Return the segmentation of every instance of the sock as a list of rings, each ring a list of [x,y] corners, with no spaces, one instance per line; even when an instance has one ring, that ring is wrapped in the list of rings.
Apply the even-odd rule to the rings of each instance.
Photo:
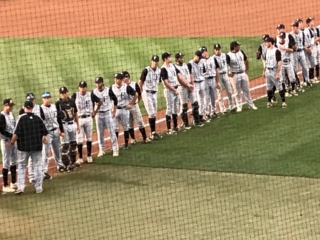
[[[313,68],[309,68],[309,78],[311,81],[314,77],[313,78],[313,73],[314,69]]]
[[[128,145],[129,137],[129,131],[124,131],[124,135],[125,145]]]
[[[279,90],[279,94],[281,98],[282,102],[285,102],[285,91],[283,88],[280,92]]]
[[[86,142],[87,150],[87,156],[91,156],[92,148],[92,141],[88,141]]]
[[[8,169],[4,169],[3,167],[2,171],[3,179],[3,186],[8,186],[9,185],[8,182],[8,174],[9,170]]]
[[[167,129],[170,130],[171,128],[171,116],[166,115],[166,121]]]
[[[316,73],[316,77],[319,77],[320,76],[319,73],[320,75],[319,69],[320,71],[320,66],[318,65],[316,65],[315,68]]]
[[[144,140],[147,138],[145,128],[141,128],[139,129],[142,135]]]
[[[11,181],[12,183],[16,183],[16,174],[17,176],[16,169],[17,171],[16,166],[15,164],[14,166],[10,166],[11,177]]]
[[[275,94],[276,88],[277,87],[273,86],[272,93],[272,98],[275,98]]]
[[[285,83],[282,83],[282,87],[284,91],[285,92],[286,92],[286,88]]]
[[[273,94],[273,90],[267,90],[267,97],[268,95],[267,99],[268,97],[268,102],[271,102],[271,99],[275,96]]]
[[[292,82],[291,85],[293,92],[295,89],[295,82]]]
[[[129,132],[131,139],[135,139],[135,135],[134,130],[135,129],[131,128],[130,127]]]
[[[154,118],[149,118],[149,123],[151,131],[151,132],[155,132],[156,126],[155,125],[156,119]]]
[[[118,134],[117,130],[115,133],[118,140],[118,138],[119,132]]]
[[[203,119],[203,115],[199,115],[199,118],[201,122]]]
[[[82,158],[82,154],[83,144],[78,144],[77,146],[78,150],[79,158]]]
[[[174,128],[177,128],[178,126],[178,115],[176,114],[172,114],[173,124],[174,124]]]

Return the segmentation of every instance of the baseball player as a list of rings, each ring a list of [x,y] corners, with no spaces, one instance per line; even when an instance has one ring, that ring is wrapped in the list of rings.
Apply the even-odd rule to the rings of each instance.
[[[80,129],[80,133],[77,134],[77,143],[78,153],[79,159],[77,160],[79,164],[83,164],[83,143],[84,139],[86,140],[87,152],[87,163],[92,163],[93,161],[91,156],[92,148],[92,130],[93,122],[92,117],[95,117],[94,104],[96,102],[100,102],[100,99],[95,95],[88,91],[87,90],[87,83],[84,81],[80,81],[78,85],[78,92],[74,93],[71,98],[74,101],[78,111],[78,116]]]
[[[280,79],[280,74],[282,62],[281,59],[281,53],[274,45],[274,39],[270,37],[266,37],[264,40],[266,47],[268,48],[266,54],[266,60],[263,75],[266,79],[267,90],[268,96],[268,101],[267,106],[268,108],[272,106],[271,100],[273,95],[273,86],[276,86],[282,101],[282,108],[286,108],[287,106],[286,102],[285,101],[285,91],[282,86]]]
[[[293,48],[292,42],[289,41],[285,32],[280,32],[279,36],[278,37],[278,42],[277,47],[281,53],[281,60],[282,64],[281,68],[280,81],[284,82],[287,77],[288,77],[291,88],[292,89],[291,94],[298,97],[298,93],[296,91],[296,80],[292,63],[292,56],[294,51]],[[268,43],[269,42],[265,43],[268,44]]]
[[[314,19],[313,17],[308,17],[306,20],[310,34],[311,38],[312,58],[313,56],[315,67],[315,73],[316,73],[313,77],[313,83],[318,83],[319,73],[319,61],[320,55],[319,46],[320,34],[320,30],[319,28],[315,28]],[[310,77],[310,72],[309,75]]]
[[[250,109],[256,110],[258,109],[254,104],[250,93],[249,86],[249,81],[247,73],[248,73],[249,67],[249,63],[247,57],[244,52],[240,49],[240,45],[241,44],[236,41],[234,41],[230,43],[230,51],[227,53],[226,57],[227,63],[230,69],[229,77],[232,77],[235,84],[237,101],[238,103],[237,112],[241,112],[242,110],[242,104],[241,89],[245,97],[245,99]]]
[[[43,147],[42,155],[43,161],[43,167],[44,179],[49,180],[53,178],[47,173],[49,161],[48,162],[49,157],[50,149],[52,149],[53,155],[56,162],[57,168],[59,172],[64,173],[62,172],[68,171],[62,162],[61,157],[60,145],[61,146],[60,136],[63,137],[64,133],[62,122],[60,118],[58,118],[58,114],[57,110],[56,105],[51,103],[51,93],[47,91],[42,94],[42,99],[43,103],[41,106],[45,117],[43,121],[48,132],[47,143]]]
[[[150,138],[147,137],[146,132],[144,125],[143,119],[141,113],[138,102],[141,98],[141,91],[139,85],[135,82],[130,80],[130,75],[128,71],[124,71],[122,72],[123,76],[123,82],[128,85],[132,87],[137,93],[138,94],[138,98],[136,101],[129,110],[129,123],[128,130],[130,135],[132,139],[130,144],[136,144],[136,142],[134,130],[134,121],[136,121],[140,132],[141,132],[143,139],[144,143],[149,143],[151,142]],[[130,99],[130,102],[133,98],[133,96],[129,95]]]
[[[215,54],[214,57],[217,62],[218,65],[220,70],[219,73],[220,81],[223,85],[227,94],[229,102],[229,108],[231,113],[236,113],[236,107],[234,104],[233,98],[232,97],[231,86],[229,78],[227,74],[227,67],[226,54],[221,51],[221,45],[218,43],[213,45]],[[226,112],[226,108],[224,104],[222,93],[222,89],[221,87],[217,89],[217,92],[218,100],[220,111],[223,114],[227,113]]]
[[[160,138],[160,137],[156,132],[156,123],[157,103],[157,99],[158,85],[161,81],[160,76],[160,69],[158,66],[159,60],[159,56],[155,55],[153,55],[151,59],[151,63],[150,66],[145,67],[141,74],[140,79],[138,84],[142,93],[142,97],[146,111],[147,111],[149,118],[149,123],[151,131],[150,138],[150,139],[155,140],[161,139]]]
[[[77,163],[76,159],[77,145],[76,138],[76,134],[80,132],[78,117],[78,112],[77,108],[75,104],[68,95],[68,91],[67,87],[63,86],[59,88],[60,97],[56,104],[56,108],[58,112],[58,117],[62,122],[64,133],[62,140],[61,150],[62,156],[62,162],[66,167],[68,171],[72,171],[76,169],[76,167],[81,167],[79,160]]]
[[[109,92],[110,98],[114,102],[113,120],[115,132],[118,139],[119,125],[121,123],[124,133],[124,149],[129,149],[129,144],[128,146],[129,138],[129,117],[130,113],[129,109],[134,105],[138,97],[138,94],[131,86],[124,83],[123,80],[124,77],[122,73],[115,73],[115,84],[112,85]]]
[[[203,125],[203,115],[205,115],[204,103],[205,95],[205,86],[204,77],[202,76],[203,70],[200,64],[200,61],[202,57],[202,55],[201,51],[196,51],[192,60],[189,61],[188,65],[191,70],[191,73],[194,79],[194,92],[196,100],[194,104],[193,114],[194,118],[194,125],[197,126],[202,127]]]
[[[98,158],[105,154],[104,131],[107,127],[112,144],[113,156],[115,157],[119,156],[119,149],[116,135],[111,114],[111,108],[110,89],[104,85],[104,79],[101,77],[97,77],[95,80],[96,88],[92,91],[92,95],[97,96],[101,101],[95,103],[95,118],[98,136],[99,146],[99,151]],[[114,109],[113,114],[116,113]],[[94,99],[94,96],[91,98]]]
[[[292,28],[292,32],[290,34],[294,37],[296,44],[296,49],[294,53],[293,53],[295,65],[294,66],[295,71],[297,72],[298,68],[298,64],[300,64],[301,68],[302,68],[303,76],[307,86],[310,87],[312,86],[310,82],[309,75],[308,65],[306,59],[305,51],[311,54],[311,51],[307,46],[305,42],[305,36],[304,32],[299,30],[299,21],[295,21],[291,24]]]
[[[205,79],[206,101],[206,117],[210,119],[211,118],[217,118],[218,116],[216,113],[216,106],[215,102],[216,98],[216,93],[217,89],[220,89],[220,81],[219,66],[217,60],[213,57],[215,56],[210,56],[206,47],[204,46],[203,46],[199,49],[202,53],[202,58],[205,62]]]
[[[195,105],[197,105],[196,98],[194,92],[179,83],[178,92],[179,92],[180,104],[180,116],[181,118],[183,123],[181,127],[186,130],[192,129],[191,128],[190,124],[189,126],[188,113],[187,115],[188,109],[188,102],[189,100],[192,107],[192,109],[194,121],[198,121],[195,116],[198,116],[195,112]],[[192,74],[192,68],[191,64],[188,64],[184,63],[184,58],[183,60],[184,55],[180,52],[175,54],[175,60],[176,62],[175,67],[179,70],[181,75],[188,81],[188,83],[194,86],[194,78]]]
[[[12,109],[14,105],[13,101],[9,98],[3,101],[3,110],[0,115],[0,139],[1,143],[2,161],[3,166],[2,170],[3,180],[3,186],[2,191],[5,193],[14,192],[17,187],[16,180],[16,174],[17,154],[17,150],[16,143],[6,148],[6,142],[10,141],[12,137],[14,131],[15,125],[15,121],[14,117],[12,113]],[[8,177],[9,169],[11,173],[11,181],[9,186]]]
[[[183,76],[177,68],[172,64],[171,59],[171,55],[168,51],[162,54],[163,64],[161,68],[161,78],[165,87],[164,91],[164,95],[166,99],[166,116],[167,134],[171,135],[176,133],[178,130],[178,116],[179,98],[179,94],[178,87],[179,83],[185,87],[186,87],[191,91],[193,91],[193,86],[185,80]],[[171,129],[171,117],[173,121],[173,129]]]

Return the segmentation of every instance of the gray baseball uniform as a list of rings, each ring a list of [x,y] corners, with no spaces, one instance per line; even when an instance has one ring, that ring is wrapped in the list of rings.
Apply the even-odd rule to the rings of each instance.
[[[214,57],[215,56],[209,56],[209,58],[205,60],[206,72],[205,78],[206,90],[206,115],[211,116],[211,115],[216,113],[216,106],[215,102],[216,98],[216,80],[217,76],[216,75],[216,69],[219,69],[219,65],[217,61]]]
[[[266,65],[265,63],[266,73],[265,71],[266,80],[267,90],[270,91],[273,89],[273,86],[277,86],[276,87],[279,92],[283,89],[282,87],[282,83],[280,80],[276,80],[275,77],[276,73],[278,69],[278,62],[281,61],[281,53],[277,48],[273,47],[273,48],[267,50],[266,57]]]

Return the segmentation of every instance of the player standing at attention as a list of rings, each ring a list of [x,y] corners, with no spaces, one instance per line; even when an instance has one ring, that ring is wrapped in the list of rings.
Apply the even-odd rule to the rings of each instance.
[[[77,144],[76,139],[76,134],[80,132],[78,117],[77,108],[75,104],[68,95],[68,91],[67,87],[63,86],[59,88],[60,97],[56,104],[56,108],[58,112],[58,116],[61,120],[63,125],[64,133],[62,140],[61,150],[62,154],[62,161],[69,171],[75,170],[76,167],[81,167],[80,163],[76,161]]]
[[[14,105],[13,101],[10,98],[3,101],[3,110],[0,115],[0,137],[1,145],[2,161],[3,169],[2,167],[3,182],[3,186],[2,191],[5,193],[14,192],[17,187],[16,180],[16,175],[17,153],[17,148],[16,144],[6,147],[6,143],[10,141],[12,137],[14,131],[15,125],[15,121],[14,117],[12,113],[12,109]],[[8,180],[8,175],[10,169],[11,175],[11,181],[10,186]]]
[[[52,149],[53,155],[59,172],[63,172],[67,171],[67,170],[62,162],[61,155],[60,146],[61,148],[61,143],[60,136],[63,137],[64,133],[62,122],[60,118],[58,118],[58,114],[57,110],[56,105],[51,103],[51,96],[50,92],[45,91],[42,95],[42,99],[43,103],[41,107],[44,113],[45,118],[44,123],[47,130],[48,131],[47,142],[43,147],[42,155],[43,161],[43,167],[44,179],[49,180],[53,178],[47,173],[48,169],[50,148]]]
[[[236,113],[236,109],[232,96],[231,87],[229,78],[227,74],[227,67],[226,54],[221,52],[221,46],[219,43],[215,44],[214,45],[214,50],[215,54],[214,57],[216,60],[218,64],[220,71],[219,70],[220,80],[221,84],[224,86],[228,97],[229,103],[229,108],[231,113]],[[222,93],[222,89],[221,87],[217,89],[218,100],[220,111],[222,114],[226,114],[226,110],[223,99]]]
[[[285,101],[285,91],[282,86],[280,79],[280,73],[282,65],[281,57],[281,53],[274,45],[274,39],[270,37],[266,37],[264,41],[268,49],[266,55],[266,60],[263,75],[266,79],[267,92],[268,97],[267,108],[272,107],[271,98],[272,100],[273,92],[273,87],[276,86],[282,101],[282,108],[286,108],[287,106],[286,102]]]
[[[132,87],[137,93],[138,94],[138,98],[131,108],[129,110],[129,133],[132,139],[130,144],[136,144],[136,142],[134,130],[134,121],[136,121],[140,132],[141,132],[143,139],[144,143],[149,143],[152,141],[147,137],[146,132],[143,120],[139,106],[139,101],[141,98],[141,91],[139,85],[135,82],[130,80],[130,75],[128,71],[124,71],[122,72],[124,79],[123,77],[123,82],[128,85]],[[130,102],[133,98],[134,97],[130,95]]]
[[[114,104],[113,119],[115,131],[117,138],[119,133],[119,124],[121,123],[124,133],[124,149],[130,149],[128,144],[129,140],[129,117],[130,113],[129,110],[135,103],[138,97],[138,93],[129,85],[122,82],[124,77],[122,73],[115,73],[115,84],[112,85],[109,92],[110,99],[112,100]]]
[[[202,57],[206,62],[205,78],[206,90],[206,117],[209,118],[217,118],[218,116],[216,113],[216,93],[217,89],[220,89],[220,71],[218,63],[214,56],[210,56],[206,47],[204,46],[203,46],[199,49],[202,53]]]
[[[79,159],[76,161],[80,164],[84,163],[83,162],[83,143],[84,139],[86,140],[87,154],[87,162],[90,163],[93,161],[91,156],[92,148],[92,130],[93,122],[92,118],[96,114],[94,110],[94,103],[99,103],[100,99],[95,95],[87,91],[87,83],[84,81],[80,81],[78,87],[78,92],[74,93],[71,98],[74,101],[78,111],[78,115],[80,128],[80,133],[77,133],[77,144]]]
[[[317,83],[319,82],[318,79],[320,75],[319,74],[319,61],[320,55],[319,48],[318,44],[319,44],[320,31],[317,27],[316,29],[314,23],[314,18],[312,17],[310,17],[306,19],[306,23],[307,23],[310,34],[312,36],[311,41],[312,52],[312,56],[314,60],[315,68],[315,74],[313,79],[313,83]]]
[[[241,44],[236,41],[234,41],[230,43],[230,52],[228,52],[226,57],[227,61],[228,66],[229,64],[230,70],[229,77],[232,77],[234,81],[236,89],[237,95],[237,103],[239,104],[237,108],[237,112],[241,112],[242,110],[242,104],[241,89],[245,97],[245,99],[250,109],[257,110],[258,108],[254,105],[249,89],[249,81],[248,77],[249,63],[247,58],[245,54],[241,49],[240,51],[240,45]]]
[[[142,93],[142,97],[146,111],[147,111],[149,118],[149,123],[151,131],[150,135],[150,139],[154,140],[158,140],[160,137],[156,132],[156,123],[157,103],[157,99],[158,85],[160,82],[160,69],[158,66],[159,60],[159,56],[155,55],[153,55],[151,59],[151,62],[150,66],[145,67],[141,74],[140,79],[138,84]]]
[[[98,134],[99,148],[99,152],[98,157],[102,157],[105,153],[104,130],[107,128],[110,136],[113,153],[114,158],[115,157],[119,156],[119,151],[117,139],[114,129],[113,122],[111,114],[111,102],[109,93],[111,89],[104,85],[104,81],[102,77],[97,77],[95,80],[96,88],[93,90],[92,94],[96,95],[100,99],[99,103],[96,103],[95,117],[97,130]],[[114,110],[113,114],[116,112]]]
[[[164,91],[164,95],[166,99],[166,116],[167,134],[171,135],[176,133],[178,130],[178,116],[179,98],[178,85],[179,83],[183,86],[187,87],[190,91],[193,91],[193,85],[187,82],[183,76],[177,68],[172,64],[171,59],[171,55],[168,51],[162,54],[163,64],[161,68],[161,78],[165,87]],[[171,129],[171,118],[173,121],[173,129]]]

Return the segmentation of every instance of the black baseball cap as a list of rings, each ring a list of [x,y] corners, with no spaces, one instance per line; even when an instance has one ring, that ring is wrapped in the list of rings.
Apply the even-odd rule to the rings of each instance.
[[[302,22],[303,22],[303,20],[299,18],[298,17],[295,21],[299,23]]]
[[[263,40],[268,37],[270,36],[268,34],[264,34],[262,37],[262,41]]]
[[[196,53],[194,54],[200,58],[202,58],[202,52],[198,50],[199,51],[194,52]]]
[[[164,52],[162,55],[162,60],[164,60],[172,55],[168,52]]]
[[[297,21],[293,21],[295,22],[291,23],[291,26],[298,27],[299,26],[299,22]]]
[[[32,109],[34,106],[33,102],[28,100],[26,102],[25,100],[24,107],[28,109]]]
[[[271,37],[269,36],[265,38],[264,41],[265,42],[269,42],[274,43],[274,39]]]
[[[67,87],[63,86],[59,88],[59,93],[67,93],[68,91]]]
[[[159,62],[159,56],[157,55],[153,55],[151,59],[151,61],[158,62]]]
[[[236,47],[242,45],[238,42],[236,41],[234,41],[230,43],[230,50],[232,50]]]
[[[122,80],[124,77],[122,73],[120,72],[118,73],[116,73],[114,77],[117,79]]]
[[[199,48],[199,51],[203,52],[202,53],[206,51],[207,51],[207,47],[203,46]]]
[[[42,98],[51,98],[51,96],[50,92],[47,91],[42,94]]]
[[[84,81],[80,81],[79,83],[79,87],[84,88],[86,88],[87,87],[87,83]]]
[[[30,92],[26,94],[26,99],[29,100],[34,100],[35,99],[35,95],[31,92]]]
[[[130,78],[130,75],[128,71],[122,71],[123,77],[127,77]]]
[[[285,25],[281,23],[277,25],[276,29],[280,30],[281,29],[285,29]]]
[[[103,83],[103,78],[101,77],[96,77],[95,82],[96,83]]]
[[[11,105],[12,107],[14,104],[14,103],[11,98],[6,98],[8,99],[4,99],[3,104],[3,105],[7,106]]]
[[[284,32],[280,32],[279,34],[279,38],[284,38],[282,39],[286,38],[286,33]]]
[[[175,54],[175,58],[178,59],[183,57],[185,55],[183,53],[179,52]]]
[[[217,44],[214,44],[213,48],[216,50],[220,50],[221,49],[221,45],[219,43],[215,43]]]
[[[306,23],[309,24],[314,18],[313,17],[309,17],[306,19]]]

